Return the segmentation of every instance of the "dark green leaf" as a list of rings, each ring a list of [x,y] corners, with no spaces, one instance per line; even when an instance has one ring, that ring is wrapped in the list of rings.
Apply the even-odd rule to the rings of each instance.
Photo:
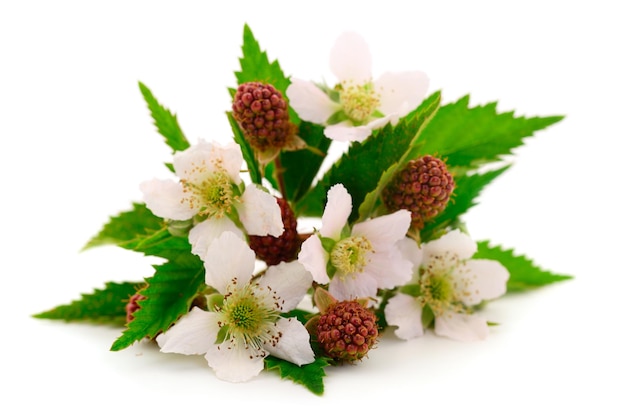
[[[513,112],[497,113],[495,102],[482,106],[469,108],[469,96],[465,96],[456,102],[441,107],[435,116],[421,134],[422,147],[419,153],[446,156],[448,165],[470,168],[477,168],[480,164],[499,160],[502,156],[510,154],[513,149],[523,144],[523,139],[530,136],[536,131],[547,127],[561,120],[562,116],[539,117],[527,118],[514,116]]]
[[[188,252],[181,254],[174,263],[170,261],[155,267],[156,271],[153,277],[146,280],[148,286],[140,292],[146,298],[137,302],[141,306],[134,314],[134,319],[128,324],[127,328],[113,344],[111,350],[115,351],[123,349],[144,338],[152,339],[159,333],[166,330],[182,315],[188,312],[194,298],[204,283],[204,268],[200,258]]]
[[[522,255],[514,255],[513,250],[506,250],[499,246],[492,246],[486,241],[482,241],[478,243],[478,250],[474,258],[498,260],[506,267],[510,274],[509,280],[507,283],[507,292],[516,292],[523,291],[570,279],[573,277],[569,275],[557,274],[542,269],[538,267],[528,258]]]
[[[97,289],[90,294],[82,294],[81,299],[73,301],[70,304],[57,306],[56,308],[34,315],[35,318],[46,319],[70,321],[90,321],[102,324],[124,325],[126,321],[126,311],[125,306],[129,299],[141,287],[146,284],[142,282],[125,282],[119,283],[107,282],[103,290]]]
[[[322,395],[324,391],[323,377],[325,376],[324,368],[329,365],[323,358],[319,358],[310,364],[299,366],[281,359],[270,356],[265,358],[265,368],[268,370],[277,370],[283,379],[288,378],[295,382],[304,386],[316,395]]]
[[[151,113],[155,125],[158,131],[165,139],[166,144],[171,148],[173,152],[184,150],[189,147],[189,143],[181,129],[178,123],[176,115],[172,113],[158,102],[151,92],[143,83],[139,82],[139,87]]]
[[[413,154],[422,128],[437,110],[441,94],[437,92],[423,102],[416,112],[400,120],[394,127],[389,124],[374,132],[370,138],[361,143],[354,142],[349,149],[312,189],[303,198],[296,206],[296,213],[306,216],[317,217],[322,216],[327,190],[332,186],[339,183],[343,184],[352,196],[353,206],[351,220],[356,219],[361,205],[365,199],[367,194],[383,187],[380,182],[383,173],[389,173],[389,168],[396,165]]]

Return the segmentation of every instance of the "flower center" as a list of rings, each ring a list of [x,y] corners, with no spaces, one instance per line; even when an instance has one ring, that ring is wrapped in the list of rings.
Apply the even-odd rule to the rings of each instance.
[[[371,244],[365,237],[359,236],[352,236],[344,239],[336,243],[330,254],[330,259],[331,263],[339,272],[341,276],[358,272],[363,271],[363,268],[367,265],[368,261],[367,257],[368,253],[373,251]]]
[[[221,337],[217,339],[246,349],[251,347],[255,350],[263,352],[263,348],[268,344],[276,343],[279,337],[276,327],[276,322],[279,317],[279,312],[271,300],[277,297],[268,290],[254,283],[250,283],[241,288],[237,288],[225,295],[219,325],[221,329]]]
[[[435,257],[428,266],[422,268],[420,279],[420,285],[422,293],[420,299],[424,305],[428,305],[436,316],[440,316],[445,312],[450,311],[458,313],[466,312],[466,309],[459,300],[458,291],[458,287],[452,273],[459,265],[458,256],[446,253]]]
[[[376,92],[372,83],[369,82],[363,85],[342,84],[339,88],[340,102],[345,113],[351,121],[357,124],[363,124],[367,122],[370,117],[376,110],[380,104],[380,95]]]
[[[233,186],[230,177],[225,171],[220,170],[210,174],[197,184],[184,179],[181,182],[183,186],[183,191],[190,195],[183,201],[188,201],[190,206],[199,208],[198,215],[214,218],[220,218],[230,210],[234,200]]]

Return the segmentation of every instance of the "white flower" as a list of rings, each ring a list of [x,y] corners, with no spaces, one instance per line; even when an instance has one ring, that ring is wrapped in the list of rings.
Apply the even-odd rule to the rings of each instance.
[[[224,146],[202,141],[174,155],[173,166],[179,181],[155,179],[143,182],[140,186],[147,206],[157,216],[173,220],[188,220],[195,217],[204,220],[192,228],[189,239],[193,246],[192,251],[198,255],[204,254],[210,238],[214,238],[226,230],[237,231],[237,225],[230,218],[238,219],[249,235],[266,235],[279,236],[284,232],[280,209],[274,197],[253,184],[244,187],[240,175],[243,159],[240,147],[235,142]]]
[[[217,306],[208,312],[195,307],[181,318],[166,332],[156,337],[162,352],[181,353],[187,355],[204,355],[209,365],[220,379],[235,382],[246,381],[257,375],[264,368],[264,358],[270,354],[298,365],[314,362],[314,355],[309,342],[309,334],[303,325],[295,318],[285,318],[280,315],[293,309],[299,304],[312,282],[311,277],[297,261],[269,267],[263,276],[251,279],[255,265],[255,254],[244,241],[231,232],[225,232],[210,245],[204,258],[206,271],[206,283],[217,290],[221,297]]]
[[[404,210],[355,224],[350,231],[345,232],[352,206],[351,197],[343,185],[337,184],[328,190],[328,199],[322,218],[322,226],[318,234],[311,235],[302,245],[298,259],[312,275],[314,280],[320,284],[329,284],[329,293],[339,300],[349,300],[357,298],[375,297],[378,290],[392,288],[410,281],[412,274],[412,263],[403,256],[397,244],[405,237],[411,222],[410,212]]]
[[[396,124],[399,119],[417,107],[422,101],[428,89],[428,77],[420,71],[402,72],[386,72],[374,81],[372,77],[372,60],[368,45],[360,35],[349,32],[341,35],[331,50],[330,63],[331,70],[338,80],[335,87],[319,87],[311,82],[293,78],[286,92],[291,105],[303,120],[326,126],[324,133],[329,139],[341,141],[361,141],[367,139],[374,129],[381,127],[388,123]]]
[[[422,336],[425,328],[422,323],[425,306],[434,316],[434,330],[436,334],[462,341],[470,341],[486,338],[489,332],[487,321],[482,317],[472,312],[471,307],[484,301],[502,296],[506,291],[506,283],[509,277],[508,271],[500,262],[493,260],[471,259],[477,249],[476,243],[467,235],[455,229],[436,240],[425,243],[419,251],[416,245],[413,254],[416,261],[416,275],[419,292],[410,294],[400,293],[390,299],[385,308],[385,316],[388,324],[398,327],[395,332],[398,337],[406,339]]]

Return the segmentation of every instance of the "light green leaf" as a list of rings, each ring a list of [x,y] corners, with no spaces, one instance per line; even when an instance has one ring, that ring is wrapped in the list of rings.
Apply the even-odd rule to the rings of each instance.
[[[173,152],[184,150],[190,146],[178,123],[176,115],[172,113],[158,102],[148,87],[139,81],[139,87],[151,113],[155,125],[158,131],[165,139],[166,144],[171,148]]]
[[[139,236],[145,236],[163,228],[163,220],[155,215],[142,203],[133,203],[131,210],[119,213],[118,215],[111,217],[98,234],[91,238],[83,249],[87,249],[104,245],[115,245],[133,240]]]
[[[515,255],[513,250],[506,250],[499,246],[492,246],[486,241],[478,242],[478,250],[474,258],[498,260],[506,267],[510,274],[510,278],[507,284],[507,292],[519,292],[574,278],[573,276],[553,273],[538,267],[528,258],[522,255]]]
[[[325,376],[324,368],[329,365],[324,358],[318,358],[312,363],[306,365],[300,366],[272,356],[265,357],[265,368],[268,370],[277,370],[283,380],[286,378],[304,386],[315,394],[321,396],[324,391],[323,377]]]
[[[34,315],[35,318],[56,320],[73,321],[88,321],[100,324],[111,324],[121,326],[126,322],[126,311],[125,306],[131,296],[138,290],[146,284],[142,282],[123,282],[119,283],[107,282],[104,289],[97,289],[89,294],[82,294],[80,299],[65,305],[61,305],[47,311]]]
[[[513,112],[497,113],[495,102],[482,106],[469,108],[469,96],[465,96],[456,102],[442,106],[421,135],[422,146],[419,152],[423,155],[429,154],[447,157],[447,165],[469,168],[476,168],[481,164],[500,160],[502,156],[510,154],[513,149],[523,144],[523,139],[532,135],[535,131],[543,129],[563,119],[563,116],[537,117],[530,118],[522,117],[516,117]]]

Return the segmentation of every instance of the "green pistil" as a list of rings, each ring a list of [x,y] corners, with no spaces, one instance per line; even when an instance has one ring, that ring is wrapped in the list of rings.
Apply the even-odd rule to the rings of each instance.
[[[380,96],[375,90],[373,84],[370,82],[363,85],[355,85],[347,84],[341,85],[339,90],[340,98],[340,103],[347,117],[356,124],[365,124],[380,105]]]
[[[330,259],[331,263],[337,270],[341,276],[362,271],[368,261],[367,256],[372,250],[371,243],[365,237],[359,236],[355,236],[346,238],[336,243],[330,254]]]
[[[267,300],[260,297],[265,290],[260,288],[253,283],[226,295],[221,310],[223,316],[220,324],[221,330],[218,341],[229,341],[244,347],[252,347],[260,351],[264,345],[277,341],[277,334],[275,324],[279,317],[279,312],[273,307],[267,307]]]

